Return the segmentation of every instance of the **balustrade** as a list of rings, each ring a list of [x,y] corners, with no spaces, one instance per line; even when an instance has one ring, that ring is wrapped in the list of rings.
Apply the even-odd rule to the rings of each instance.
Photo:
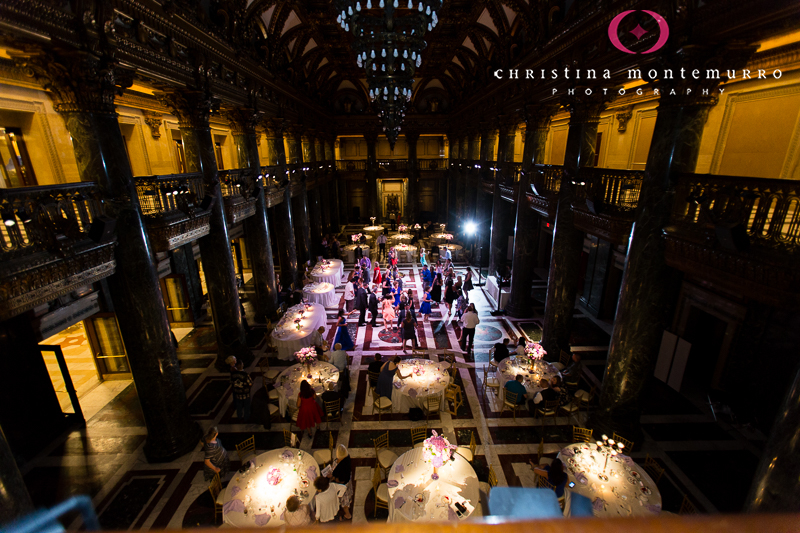
[[[580,170],[576,191],[576,197],[580,199],[589,199],[598,204],[602,203],[604,208],[617,213],[632,213],[637,206],[644,174],[642,171],[596,168],[584,168]]]
[[[178,210],[187,212],[196,207],[204,196],[204,189],[201,172],[180,174],[145,176],[136,177],[135,182],[142,213],[146,216],[156,215]]]
[[[533,165],[533,174],[532,186],[536,195],[541,196],[552,196],[557,194],[560,189],[560,185],[563,174],[563,167],[554,165]]]

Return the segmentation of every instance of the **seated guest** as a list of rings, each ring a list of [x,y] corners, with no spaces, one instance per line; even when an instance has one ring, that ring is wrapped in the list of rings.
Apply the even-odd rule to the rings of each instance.
[[[283,515],[282,518],[288,526],[303,526],[310,525],[314,521],[312,512],[308,504],[301,504],[297,496],[292,495],[286,500],[286,510]]]
[[[562,460],[555,458],[550,465],[534,465],[532,461],[529,462],[533,471],[537,474],[547,479],[555,488],[555,492],[558,499],[561,500],[564,498],[564,492],[568,477],[563,468]]]
[[[381,359],[381,354],[377,352],[374,356],[374,361],[368,365],[368,372],[376,373],[380,373],[383,363]],[[377,377],[374,381],[371,377],[370,380],[370,385],[374,388],[377,384]]]
[[[577,353],[572,353],[572,363],[562,371],[562,375],[565,382],[572,383],[577,382],[579,379],[582,371],[582,367],[581,356]]]
[[[539,385],[543,389],[535,395],[532,401],[534,405],[532,409],[530,405],[529,406],[530,411],[533,412],[538,408],[544,409],[545,405],[545,402],[559,400],[559,393],[550,388],[550,385],[547,379],[541,379]]]
[[[323,333],[324,335],[325,327],[321,326],[311,334],[310,340],[312,345],[316,347],[321,348],[324,342]]]
[[[559,400],[561,407],[569,404],[572,398],[566,386],[563,385],[561,377],[555,374],[550,381],[550,388],[556,392],[559,396]]]
[[[334,365],[339,371],[339,372],[343,372],[347,367],[348,361],[346,352],[342,350],[342,346],[339,342],[334,345],[334,351],[330,352],[329,357],[329,363]]]
[[[314,481],[314,486],[317,492],[314,498],[316,506],[316,520],[323,523],[332,521],[340,511],[340,497],[344,495],[346,491],[345,485],[330,482],[328,478],[324,476],[319,476]]]
[[[499,364],[503,360],[509,357],[509,351],[508,347],[509,343],[509,339],[505,338],[502,343],[496,343],[495,346],[494,360]]]
[[[515,380],[509,380],[505,385],[505,389],[510,392],[517,394],[517,405],[521,405],[525,404],[527,391],[523,384],[523,375],[516,375]]]
[[[517,356],[520,356],[525,355],[526,344],[526,340],[525,337],[521,337],[518,339],[518,343],[515,352]]]
[[[326,386],[326,390],[321,394],[321,398],[324,407],[326,402],[330,402],[340,400],[340,394],[334,390],[336,385],[335,383],[328,383]]]

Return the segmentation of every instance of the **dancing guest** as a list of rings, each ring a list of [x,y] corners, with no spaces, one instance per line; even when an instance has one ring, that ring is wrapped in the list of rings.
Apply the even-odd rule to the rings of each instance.
[[[370,327],[377,327],[376,321],[378,313],[378,300],[376,295],[372,291],[368,286],[366,290],[368,297],[368,309],[371,316]]]
[[[383,279],[382,292],[382,297],[385,299],[391,299],[392,293],[390,273],[387,273],[387,276]]]
[[[470,291],[474,288],[472,280],[473,275],[471,270],[468,270],[464,281],[464,285],[463,290],[468,293]]]
[[[395,281],[394,284],[392,292],[394,296],[394,303],[395,307],[399,306],[401,297],[401,289],[399,285],[399,281]]]
[[[441,273],[437,273],[434,281],[433,286],[430,292],[431,294],[431,300],[437,303],[437,304],[441,303],[442,295],[442,288],[443,282]]]
[[[427,258],[426,248],[421,248],[420,255],[420,263],[421,263],[423,267],[427,267],[428,263]]]
[[[345,351],[349,351],[354,349],[354,345],[349,333],[347,326],[347,319],[344,310],[340,309],[338,313],[337,330],[336,336],[334,342],[336,344],[340,344]]]
[[[388,297],[384,296],[381,309],[382,313],[384,327],[393,327],[394,320],[396,319],[396,315],[395,310],[393,305],[393,301],[390,296]],[[388,285],[388,280],[386,280],[386,281]]]
[[[421,276],[423,284],[428,286],[432,286],[433,282],[433,274],[429,269],[427,265],[424,265],[421,272]]]
[[[373,274],[373,284],[380,286],[382,281],[381,271],[380,264],[377,260],[374,265]]]
[[[345,301],[345,310],[348,314],[352,313],[355,307],[355,290],[354,281],[355,277],[353,273],[351,276],[347,283],[346,283],[343,296]]]
[[[414,321],[410,312],[406,312],[406,315],[403,322],[403,352],[406,353],[406,341],[411,340],[412,342],[412,349],[418,349],[418,344],[416,334],[416,325]]]
[[[422,301],[420,305],[420,312],[423,316],[423,322],[428,322],[429,316],[431,313],[431,293],[429,292],[429,288],[426,284],[424,287],[424,293]]]

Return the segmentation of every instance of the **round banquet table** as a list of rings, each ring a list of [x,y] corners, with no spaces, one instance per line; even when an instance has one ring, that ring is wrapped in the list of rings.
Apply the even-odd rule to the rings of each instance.
[[[311,273],[311,277],[318,282],[325,282],[333,284],[335,287],[341,284],[341,282],[344,272],[344,265],[342,261],[338,259],[329,259],[327,266],[321,263],[317,263]]]
[[[316,493],[312,482],[320,473],[319,465],[311,454],[295,448],[279,448],[258,455],[254,460],[255,466],[244,473],[236,472],[224,492],[223,518],[226,524],[236,527],[248,528],[259,527],[276,527],[286,525],[281,518],[285,510],[285,502],[295,491],[302,492],[301,501],[308,504]],[[268,473],[273,468],[280,470],[283,479],[276,485],[271,485],[267,480]]]
[[[326,307],[331,307],[336,306],[338,302],[338,298],[336,297],[335,288],[333,284],[325,282],[318,283],[314,282],[303,287],[303,295],[310,303],[318,303]]]
[[[440,396],[440,410],[446,410],[446,404],[444,400],[444,392],[450,380],[447,370],[451,365],[447,362],[435,362],[425,359],[410,359],[399,362],[398,367],[398,372],[404,375],[412,374],[412,376],[402,381],[396,372],[393,381],[394,387],[392,393],[392,411],[398,413],[407,413],[411,407],[422,407],[427,396]]]
[[[593,503],[594,515],[598,517],[637,516],[651,516],[660,513],[662,501],[657,485],[647,473],[627,455],[619,455],[609,458],[606,466],[606,455],[596,451],[597,445],[586,443],[575,443],[563,448],[557,457],[563,462],[570,481],[575,483],[571,491],[589,498]],[[608,481],[597,476],[603,475],[604,467]]]
[[[523,384],[528,392],[526,396],[529,399],[533,399],[536,394],[542,390],[538,382],[542,379],[550,380],[555,375],[560,375],[558,369],[551,364],[545,361],[536,361],[533,374],[530,371],[529,363],[521,358],[519,363],[516,357],[511,356],[501,361],[498,367],[499,398],[501,405],[504,400],[505,384],[509,381],[515,379],[518,374],[523,375],[524,380]]]
[[[363,228],[363,231],[369,233],[374,233],[381,232],[385,229],[383,228],[385,227],[376,225],[374,226],[368,226]]]
[[[394,239],[398,241],[410,241],[413,237],[414,236],[408,233],[398,233],[391,237]]]
[[[438,470],[439,480],[432,480],[433,469],[432,465],[423,461],[423,447],[418,447],[406,452],[397,459],[391,469],[387,478],[389,501],[389,522],[417,521],[421,522],[442,521],[458,521],[454,505],[456,501],[463,504],[468,510],[467,518],[473,511],[480,500],[478,478],[473,468],[461,455],[453,453],[452,459]],[[420,494],[423,501],[419,504],[414,500]],[[445,498],[449,498],[449,504]]]
[[[288,309],[274,329],[271,336],[278,353],[278,358],[282,360],[289,360],[293,358],[294,353],[303,348],[311,345],[311,334],[321,326],[326,326],[326,316],[325,309],[322,305],[315,303],[306,305],[299,304]],[[299,323],[302,329],[297,330],[295,320],[300,317],[300,310],[306,310]]]
[[[444,233],[437,233],[429,236],[429,238],[433,244],[437,244],[450,242],[454,236],[452,234]]]
[[[458,260],[463,249],[462,245],[454,244],[447,244],[445,245],[439,245],[439,256],[442,257],[444,253],[444,249],[446,248],[450,249],[453,261]]]
[[[335,366],[329,363],[314,360],[310,368],[310,379],[305,364],[296,364],[286,369],[277,377],[275,386],[279,396],[279,408],[282,416],[286,415],[287,406],[296,409],[296,400],[302,380],[308,380],[318,395],[324,392],[327,383],[339,381],[339,371]]]
[[[398,254],[398,261],[403,262],[415,262],[417,254],[417,247],[405,244],[401,244],[393,247]]]
[[[348,245],[343,248],[348,263],[355,263],[355,253],[356,245]],[[369,257],[370,253],[370,247],[365,244],[361,244],[362,252],[363,256]]]

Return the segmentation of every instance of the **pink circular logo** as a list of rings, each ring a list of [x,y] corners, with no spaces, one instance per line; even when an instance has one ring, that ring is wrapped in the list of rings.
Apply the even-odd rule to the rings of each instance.
[[[637,10],[629,10],[620,13],[612,20],[608,28],[608,36],[614,46],[619,50],[629,54],[636,54],[637,52],[632,51],[622,44],[618,36],[618,28],[623,19],[628,15]],[[665,19],[655,12],[647,10],[641,10],[654,18],[658,25],[660,33],[658,40],[652,48],[640,53],[645,54],[652,53],[662,48],[666,43],[669,36],[669,28]],[[638,23],[637,27],[630,31],[636,36],[637,40],[647,33]]]

